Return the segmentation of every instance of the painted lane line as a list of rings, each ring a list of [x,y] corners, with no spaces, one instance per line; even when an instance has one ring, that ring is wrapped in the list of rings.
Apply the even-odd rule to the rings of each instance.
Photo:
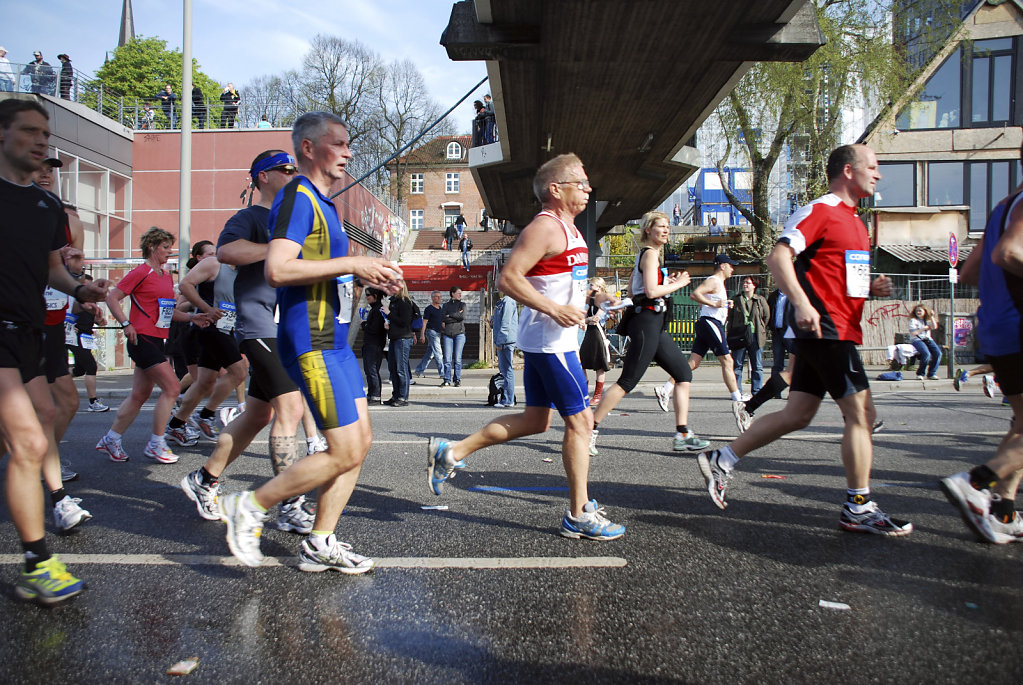
[[[557,492],[568,491],[568,486],[532,486],[512,487],[490,486],[473,486],[466,489],[469,491],[488,492]]]
[[[478,569],[605,568],[619,568],[627,566],[627,560],[619,557],[486,557],[479,558],[406,557],[378,557],[376,561],[376,568],[407,568],[444,569],[453,568]],[[60,554],[60,561],[70,565],[184,566],[219,566],[242,567],[241,563],[232,556],[176,554]],[[266,557],[262,566],[269,567],[298,566],[296,557]],[[0,554],[0,564],[24,564],[24,556],[19,554]]]

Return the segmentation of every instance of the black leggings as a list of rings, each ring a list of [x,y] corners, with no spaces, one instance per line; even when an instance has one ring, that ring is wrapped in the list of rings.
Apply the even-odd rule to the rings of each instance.
[[[632,391],[639,382],[652,361],[656,360],[659,365],[667,371],[676,382],[692,382],[692,373],[688,361],[670,335],[664,329],[664,313],[657,313],[644,308],[629,322],[628,329],[630,344],[625,358],[622,372],[617,383],[627,393]]]

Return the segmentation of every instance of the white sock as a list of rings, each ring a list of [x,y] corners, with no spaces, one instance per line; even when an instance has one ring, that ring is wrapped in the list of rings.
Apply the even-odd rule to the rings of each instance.
[[[722,448],[718,451],[718,458],[717,460],[718,466],[727,472],[731,472],[734,468],[739,459],[735,454],[730,445]]]
[[[160,435],[152,434],[149,443],[158,446],[166,446],[164,435]]]
[[[112,429],[109,429],[105,437],[108,441],[113,442],[120,442],[122,438],[122,434],[116,432]]]
[[[742,396],[741,391],[737,390],[730,393],[731,400],[736,401],[742,400]]]
[[[334,534],[332,532],[328,533],[314,531],[308,535],[308,539],[313,546],[318,549],[325,549],[329,547],[330,539]]]
[[[312,448],[315,444],[317,441],[315,437],[307,437],[306,439],[307,447]]]
[[[673,391],[674,384],[671,379],[667,380],[662,386],[662,392],[669,394]]]

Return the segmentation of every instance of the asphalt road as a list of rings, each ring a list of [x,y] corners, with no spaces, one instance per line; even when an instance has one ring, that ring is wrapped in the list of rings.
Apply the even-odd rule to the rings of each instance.
[[[304,574],[292,565],[300,538],[267,527],[261,545],[269,564],[259,569],[240,568],[228,554],[221,523],[203,521],[176,485],[213,447],[182,448],[178,465],[156,465],[140,455],[149,431],[145,412],[125,436],[130,462],[114,464],[92,449],[113,415],[79,413],[61,450],[82,477],[69,487],[96,517],[69,536],[48,535],[48,542],[88,584],[86,592],[62,606],[47,610],[13,598],[20,548],[5,508],[0,516],[2,682],[161,682],[171,664],[192,656],[200,659],[189,680],[200,682],[695,682],[1008,683],[1023,677],[1019,646],[1023,623],[1023,545],[994,547],[976,542],[934,484],[937,478],[987,459],[1006,430],[1009,409],[983,396],[977,383],[956,394],[949,381],[875,385],[875,397],[887,426],[875,439],[874,497],[887,512],[913,521],[916,531],[902,540],[842,532],[837,524],[845,484],[839,456],[840,413],[829,400],[812,426],[753,454],[741,463],[729,492],[730,508],[721,513],[707,496],[693,455],[670,452],[672,421],[647,394],[630,396],[601,426],[600,454],[591,465],[591,493],[628,532],[621,540],[601,543],[565,539],[556,534],[567,496],[560,458],[561,422],[547,434],[479,452],[438,499],[427,489],[424,448],[428,434],[462,436],[502,413],[484,405],[486,371],[454,392],[440,396],[435,379],[419,382],[409,408],[372,407],[375,443],[337,534],[379,562],[372,574]],[[717,368],[698,370],[689,424],[719,445],[736,434]],[[228,474],[224,490],[248,488],[269,476],[265,431]],[[820,600],[845,603],[849,610],[823,608]],[[760,411],[785,408],[777,400]]]

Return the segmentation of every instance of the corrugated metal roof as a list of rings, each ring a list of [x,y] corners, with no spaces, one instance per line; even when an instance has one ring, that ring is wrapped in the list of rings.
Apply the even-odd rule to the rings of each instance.
[[[948,250],[946,246],[939,247],[904,245],[878,245],[879,249],[904,262],[943,262],[948,260]],[[967,245],[959,244],[959,263],[963,262],[968,257],[974,246],[973,244]]]

